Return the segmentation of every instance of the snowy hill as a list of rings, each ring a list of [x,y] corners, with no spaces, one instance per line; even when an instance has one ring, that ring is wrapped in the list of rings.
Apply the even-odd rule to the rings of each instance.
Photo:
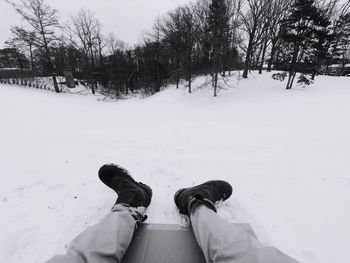
[[[187,94],[184,88],[180,89],[170,88],[154,96],[144,99],[137,98],[115,102],[100,102],[95,97],[66,94],[57,95],[51,92],[4,85],[0,86],[0,162],[2,182],[0,186],[0,263],[41,263],[56,253],[63,253],[70,240],[88,226],[97,222],[109,211],[115,200],[115,194],[98,181],[97,170],[104,163],[115,162],[129,169],[136,179],[151,185],[154,193],[153,201],[148,211],[149,218],[148,222],[186,224],[185,218],[179,216],[173,202],[173,194],[177,189],[213,179],[228,180],[234,187],[234,195],[220,206],[219,214],[232,222],[248,222],[253,226],[261,241],[275,246],[304,263],[349,262],[348,246],[350,214],[348,207],[350,200],[350,122],[350,78],[318,77],[315,84],[306,89],[284,90],[284,83],[272,80],[268,74],[241,81],[238,86],[235,79],[230,80],[236,88],[222,90],[217,98],[212,98],[212,91],[206,88],[198,89],[192,94]],[[199,77],[194,84],[198,86],[204,80]]]

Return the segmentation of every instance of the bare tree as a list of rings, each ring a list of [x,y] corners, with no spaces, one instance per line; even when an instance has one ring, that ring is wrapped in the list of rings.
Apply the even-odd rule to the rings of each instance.
[[[259,66],[258,64],[259,70],[259,74],[262,74],[262,70],[265,62],[266,53],[268,52],[268,48],[270,47],[270,57],[268,61],[268,65],[267,70],[271,72],[271,69],[274,58],[275,53],[278,47],[281,36],[281,23],[287,14],[288,8],[293,0],[275,0],[268,3],[266,12],[264,17],[262,21],[263,22],[262,29],[262,34],[260,42],[260,47]]]
[[[239,14],[242,7],[242,0],[229,0],[231,1],[227,1],[228,7],[228,13],[230,21],[229,22],[230,29],[229,34],[229,42],[227,48],[225,58],[226,56],[226,65],[229,69],[229,73],[230,75],[231,65],[232,63],[236,63],[236,61],[227,61],[230,60],[237,60],[238,58],[238,52],[237,48],[241,43],[241,38],[240,38],[238,33],[241,22],[240,19]],[[236,58],[234,57],[232,53],[235,53]],[[224,77],[225,76],[225,72],[223,72]]]
[[[105,40],[106,44],[107,49],[108,47],[108,52],[110,55],[114,55],[119,50],[123,50],[124,52],[127,48],[127,44],[121,40],[118,39],[114,33],[109,33]]]
[[[192,88],[193,60],[193,56],[195,44],[198,36],[199,26],[197,18],[193,12],[194,6],[186,5],[181,10],[181,19],[183,23],[181,24],[183,41],[185,54],[186,67],[188,83],[188,89],[189,93],[192,93]]]
[[[211,52],[211,57],[213,65],[212,71],[214,92],[214,96],[217,96],[218,82],[218,77],[221,72],[223,72],[222,76],[224,76],[225,68],[225,64],[227,64],[226,57],[228,56],[232,42],[234,42],[232,29],[232,25],[231,23],[235,13],[233,10],[235,9],[232,0],[213,0],[209,6],[208,25],[210,34]]]
[[[241,19],[243,24],[243,30],[247,35],[248,44],[246,48],[244,48],[245,52],[246,52],[245,65],[243,74],[243,78],[248,78],[248,72],[250,68],[251,64],[251,60],[253,55],[253,52],[257,47],[266,28],[263,26],[265,25],[264,21],[266,18],[267,13],[270,5],[270,1],[266,0],[247,0],[247,7],[239,10]]]
[[[154,56],[155,72],[156,79],[155,86],[155,92],[159,92],[161,88],[162,84],[161,69],[162,63],[162,41],[164,37],[162,29],[162,24],[163,22],[161,17],[157,17],[155,23],[154,23],[152,32],[147,35],[149,36],[144,39],[144,40],[146,47],[147,45],[152,46],[152,52]]]
[[[271,20],[269,24],[268,35],[269,40],[271,45],[270,50],[268,62],[267,71],[271,71],[272,67],[272,65],[275,59],[276,53],[281,43],[281,22],[284,20],[288,13],[290,7],[293,0],[276,0],[272,6],[271,9]]]
[[[53,63],[51,59],[50,52],[50,46],[53,41],[58,40],[55,36],[55,29],[59,27],[59,23],[57,15],[57,11],[49,6],[42,0],[20,0],[20,4],[16,4],[16,3],[10,0],[4,0],[8,3],[14,7],[14,8],[31,27],[33,32],[35,32],[36,40],[38,46],[44,50],[47,65],[50,71],[53,75],[53,79],[55,91],[58,93],[60,92],[54,71]]]
[[[176,87],[179,88],[179,83],[183,73],[185,70],[183,67],[183,53],[185,49],[184,45],[183,30],[182,12],[183,10],[180,6],[173,11],[169,12],[165,18],[161,29],[164,36],[164,41],[169,47],[171,51],[170,54],[171,58],[173,59],[174,69],[171,73],[171,75],[175,76],[176,80]]]
[[[100,57],[100,61],[102,56],[102,38],[100,28],[100,23],[95,17],[94,13],[90,10],[81,9],[76,17],[71,17],[71,23],[66,26],[66,30],[70,40],[73,45],[77,48],[82,51],[85,56],[87,64],[89,65],[90,71],[89,77],[92,81],[91,85],[92,93],[95,94],[95,88],[97,87],[97,83],[92,79],[92,76],[95,71],[96,65],[96,52]]]
[[[107,46],[106,41],[102,33],[102,26],[100,22],[98,21],[97,20],[96,38],[96,43],[95,48],[96,46],[96,53],[98,53],[99,61],[99,65],[101,69],[103,65],[103,49]]]

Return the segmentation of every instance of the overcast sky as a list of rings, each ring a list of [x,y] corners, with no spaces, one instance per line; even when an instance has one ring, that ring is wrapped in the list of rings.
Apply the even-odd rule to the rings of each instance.
[[[59,11],[59,15],[62,21],[67,20],[71,15],[75,15],[81,8],[90,9],[94,11],[97,17],[101,22],[103,26],[103,31],[106,35],[110,32],[114,32],[118,38],[132,44],[137,43],[141,38],[143,32],[151,28],[157,16],[167,13],[168,10],[172,9],[181,4],[190,2],[190,0],[47,0],[45,2]],[[0,0],[0,47],[4,47],[4,43],[10,36],[10,30],[11,26],[16,25],[25,24],[11,6],[3,0]]]

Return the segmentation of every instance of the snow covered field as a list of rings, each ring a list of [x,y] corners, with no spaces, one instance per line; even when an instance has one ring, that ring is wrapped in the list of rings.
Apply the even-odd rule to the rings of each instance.
[[[237,88],[237,80],[231,80],[235,88],[222,90],[217,98],[212,98],[212,91],[208,89],[198,89],[192,94],[187,94],[184,88],[178,90],[171,88],[146,99],[137,98],[115,102],[99,102],[96,97],[67,94],[58,95],[52,92],[4,85],[0,86],[0,263],[40,263],[57,253],[64,253],[65,247],[71,239],[88,226],[98,222],[109,210],[115,200],[115,194],[98,181],[97,169],[104,163],[115,162],[127,168],[137,180],[143,181],[152,187],[154,192],[153,201],[148,211],[149,218],[148,222],[186,224],[186,219],[179,216],[173,202],[173,194],[177,189],[200,183],[210,179],[221,179],[229,181],[234,187],[234,195],[219,207],[219,214],[233,222],[247,222],[251,224],[262,242],[275,246],[305,263],[339,263],[350,262],[349,248],[350,226],[350,78],[318,77],[315,84],[306,89],[283,90],[285,84],[271,79],[268,74],[241,81]],[[204,79],[198,79],[194,84],[199,85]]]

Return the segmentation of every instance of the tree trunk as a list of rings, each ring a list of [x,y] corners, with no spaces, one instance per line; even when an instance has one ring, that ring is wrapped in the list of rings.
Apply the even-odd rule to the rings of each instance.
[[[60,90],[58,86],[56,76],[54,72],[54,66],[51,59],[47,41],[45,34],[45,32],[42,23],[40,23],[41,29],[41,34],[43,38],[45,51],[46,55],[47,62],[49,63],[50,71],[51,72],[54,85],[54,90],[55,88],[56,93],[60,93]]]
[[[90,76],[92,80],[92,86],[91,84],[92,94],[95,95],[95,84],[97,89],[97,84],[95,78],[94,79],[95,66],[95,62],[93,53],[92,46],[90,46],[91,60],[91,67],[92,71]]]
[[[60,91],[58,87],[57,78],[56,80],[56,75],[54,72],[52,77],[55,89],[56,92],[59,93],[60,93]]]
[[[252,37],[250,37],[250,38],[247,50],[245,62],[243,76],[243,78],[248,78],[248,73],[250,66],[251,57],[252,49],[253,48],[252,45],[253,45],[252,41]]]
[[[101,41],[97,42],[99,43],[99,63],[101,69],[103,66],[103,59],[102,48]]]
[[[289,77],[286,90],[287,89],[292,89],[293,84],[295,76],[296,76],[295,67],[295,66],[297,62],[300,48],[298,44],[295,44],[291,63],[291,69],[289,71]]]
[[[214,73],[214,97],[217,97],[217,92],[218,78],[218,73]]]
[[[272,64],[274,59],[274,57],[276,50],[276,42],[278,41],[273,41],[272,43],[271,52],[270,59],[269,59],[267,71],[270,72],[271,72],[272,68]]]
[[[340,70],[339,70],[337,75],[340,76],[342,76],[342,74],[345,68],[346,63],[344,63],[346,62],[342,63],[342,66]]]
[[[291,71],[290,70],[288,80],[286,88],[288,90],[292,89],[292,88],[296,74],[296,72],[292,71]]]
[[[30,56],[31,70],[34,71],[34,63],[33,54],[32,45],[29,46],[30,52]]]
[[[154,91],[159,92],[160,90],[161,85],[160,82],[160,66],[158,61],[157,59],[156,74],[156,90]]]
[[[188,69],[188,73],[189,89],[189,93],[192,93],[192,86],[191,88],[192,84],[192,60],[191,56],[192,51],[190,51],[188,58],[189,67]]]
[[[314,80],[316,75],[316,71],[313,71],[311,78],[313,80]]]
[[[293,84],[296,76],[296,72],[294,72],[292,78],[290,85],[290,88],[288,89],[292,89]]]
[[[177,51],[175,61],[177,70],[176,75],[176,89],[180,88],[179,87],[180,77],[180,61],[179,57],[180,55]]]
[[[254,70],[256,70],[260,68],[260,60],[263,48],[263,43],[262,43],[257,56],[256,57],[256,61],[254,63]]]
[[[288,76],[289,74],[287,83],[286,87],[287,91],[289,89],[291,89],[290,84],[292,77],[292,72],[289,72]]]
[[[243,78],[248,78],[248,74],[250,62],[250,56],[247,51],[246,58],[244,68],[243,74]]]
[[[95,94],[95,86],[94,88],[95,84],[94,81],[95,83],[94,78],[91,85],[92,93],[94,96]]]
[[[325,75],[329,75],[329,70],[330,64],[328,61],[326,68]]]
[[[268,42],[268,39],[266,39],[264,45],[262,53],[262,56],[259,70],[259,74],[262,74],[263,67],[265,58],[266,51]]]

